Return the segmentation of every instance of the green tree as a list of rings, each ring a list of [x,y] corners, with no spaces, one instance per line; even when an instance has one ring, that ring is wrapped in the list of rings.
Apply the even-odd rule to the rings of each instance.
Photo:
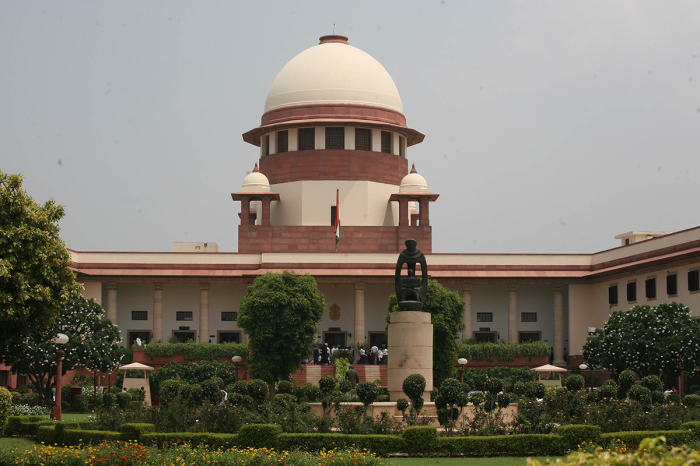
[[[674,302],[670,304],[661,304],[654,307],[646,306],[636,306],[628,311],[614,311],[602,329],[598,329],[597,335],[589,339],[583,349],[583,355],[591,367],[609,369],[616,369],[620,372],[629,369],[638,373],[640,377],[663,374],[672,377],[677,377],[684,371],[694,371],[700,364],[700,326],[691,315],[689,307]]]
[[[253,284],[248,287],[246,295],[241,301],[238,316],[238,324],[248,334],[251,354],[247,364],[253,377],[264,380],[269,384],[271,397],[274,397],[275,381],[288,379],[290,375],[300,368],[302,360],[308,357],[313,348],[315,335],[318,331],[317,323],[322,318],[325,306],[324,296],[318,291],[315,279],[310,275],[298,275],[288,270],[281,273],[269,272],[257,278]]]
[[[78,295],[60,310],[60,314],[48,328],[39,327],[30,329],[28,338],[13,337],[1,342],[0,346],[5,355],[4,362],[11,367],[13,372],[27,375],[37,391],[45,406],[49,406],[52,394],[52,390],[55,386],[57,347],[52,341],[57,333],[65,333],[70,339],[63,347],[64,353],[62,364],[62,374],[81,366],[91,371],[107,372],[116,369],[122,356],[117,344],[120,338],[119,330],[108,320],[104,319],[104,309],[93,301]]]
[[[80,286],[70,268],[71,260],[65,244],[59,235],[58,221],[64,216],[64,208],[51,200],[40,206],[22,188],[22,175],[7,175],[0,171],[0,341],[28,335],[31,328],[46,328],[58,314],[62,306],[68,302],[72,295],[80,290]]]
[[[457,358],[457,339],[464,326],[462,321],[464,312],[465,301],[456,293],[444,287],[434,280],[429,280],[426,298],[423,308],[423,312],[430,312],[433,326],[433,381],[434,387],[439,387],[443,380],[451,376],[453,365]],[[389,298],[386,320],[388,326],[391,313],[399,311],[396,295],[392,294]]]

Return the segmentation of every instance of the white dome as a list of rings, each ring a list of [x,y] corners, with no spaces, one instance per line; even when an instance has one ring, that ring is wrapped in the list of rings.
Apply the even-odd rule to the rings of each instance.
[[[426,181],[424,177],[418,174],[415,169],[415,165],[413,165],[410,173],[408,174],[402,179],[399,190],[400,193],[408,193],[429,192],[428,186]]]
[[[265,106],[265,112],[277,108],[296,105],[336,103],[347,103],[369,105],[383,107],[403,113],[403,107],[397,87],[389,74],[379,62],[363,51],[347,44],[347,38],[340,36],[323,36],[320,44],[303,51],[286,64],[276,77],[269,91]]]
[[[242,185],[241,192],[270,192],[270,184],[268,178],[264,174],[259,171],[257,162],[253,171],[245,177]]]

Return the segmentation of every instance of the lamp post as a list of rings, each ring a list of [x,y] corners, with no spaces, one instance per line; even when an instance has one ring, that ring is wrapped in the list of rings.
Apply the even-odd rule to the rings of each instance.
[[[584,362],[579,365],[579,369],[581,369],[581,371],[584,371],[588,369],[588,365]],[[585,388],[585,375],[584,377],[584,390]],[[591,384],[592,385],[592,381]],[[592,386],[591,387],[592,390]]]
[[[238,382],[239,378],[239,368],[238,364],[241,360],[242,358],[239,356],[237,355],[232,357],[232,361],[234,362],[235,366],[235,381]]]
[[[57,360],[56,389],[55,404],[53,414],[53,419],[61,422],[61,384],[62,360],[64,353],[62,349],[62,345],[68,342],[69,338],[65,334],[59,333],[52,340],[53,343],[57,345]]]
[[[463,384],[463,376],[465,368],[465,366],[468,362],[469,361],[465,358],[461,358],[457,360],[460,365],[460,383]]]

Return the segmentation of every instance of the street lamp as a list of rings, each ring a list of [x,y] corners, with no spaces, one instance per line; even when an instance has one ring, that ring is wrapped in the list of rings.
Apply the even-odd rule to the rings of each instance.
[[[55,404],[53,414],[53,419],[61,422],[61,384],[62,360],[64,353],[62,349],[62,345],[68,342],[69,338],[64,334],[58,333],[52,340],[53,343],[57,345],[57,360],[56,391]]]
[[[460,368],[460,383],[463,384],[463,376],[465,368],[465,366],[468,362],[469,361],[465,358],[459,358],[458,361],[461,367]]]
[[[588,365],[584,362],[579,365],[579,369],[582,371],[584,371],[588,369]],[[585,375],[584,377],[584,390],[585,388]],[[591,390],[592,388],[592,381],[591,383]]]
[[[241,356],[240,356],[237,355],[232,357],[232,361],[234,362],[235,366],[235,373],[236,377],[235,378],[236,382],[238,381],[239,377],[239,370],[238,363],[242,360]]]

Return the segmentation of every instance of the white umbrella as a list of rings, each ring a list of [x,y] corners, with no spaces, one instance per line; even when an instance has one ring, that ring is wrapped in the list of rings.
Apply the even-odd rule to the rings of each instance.
[[[567,372],[567,369],[548,364],[545,365],[530,369],[530,370],[538,372]]]
[[[154,369],[153,367],[149,366],[136,362],[125,365],[119,367],[119,370],[136,370],[149,371],[153,371]]]

